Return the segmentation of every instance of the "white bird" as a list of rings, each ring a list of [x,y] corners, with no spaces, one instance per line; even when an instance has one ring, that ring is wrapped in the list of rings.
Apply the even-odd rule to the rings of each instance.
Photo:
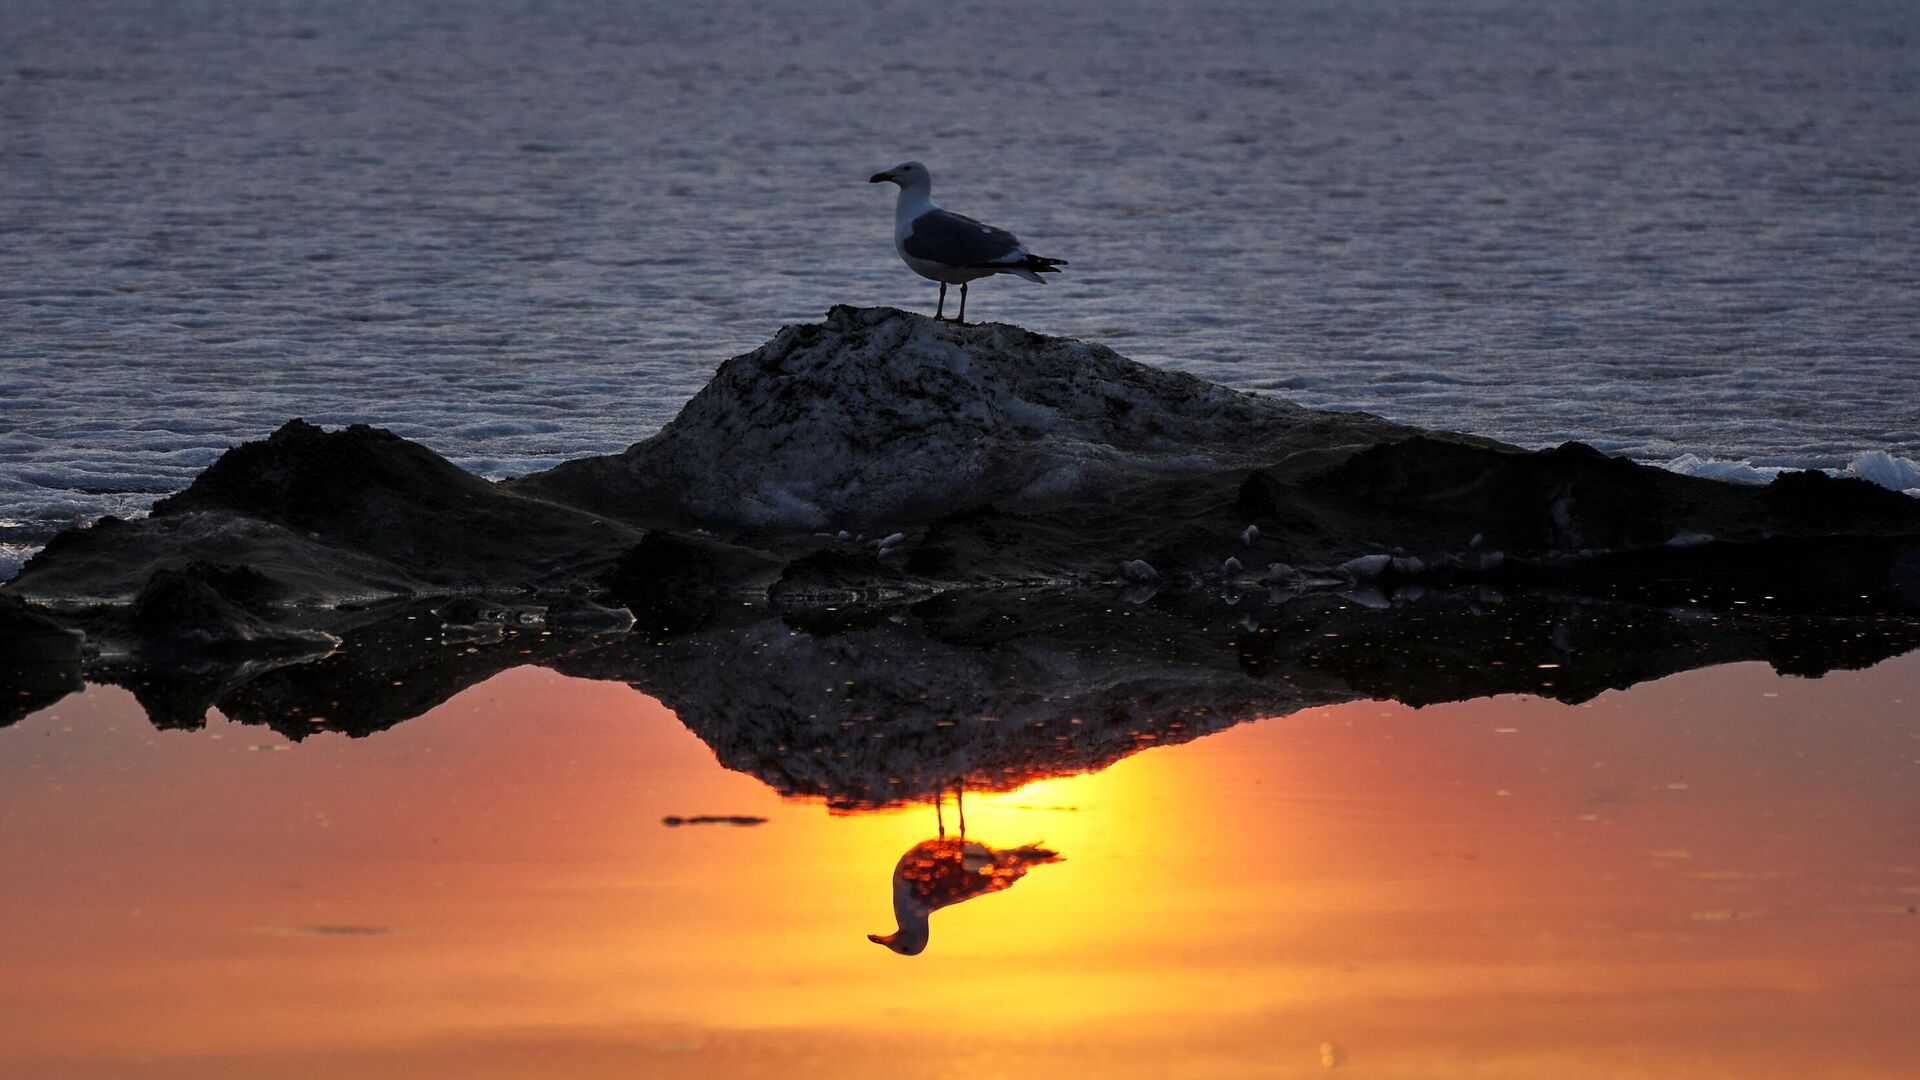
[[[944,301],[948,284],[961,286],[959,322],[964,322],[967,282],[995,274],[1010,273],[1044,284],[1042,274],[1057,273],[1066,261],[1033,255],[1013,233],[939,208],[930,198],[931,178],[927,167],[916,161],[909,161],[871,176],[869,183],[889,181],[900,186],[896,206],[895,247],[901,258],[916,274],[940,283],[940,297],[935,319],[944,319]]]

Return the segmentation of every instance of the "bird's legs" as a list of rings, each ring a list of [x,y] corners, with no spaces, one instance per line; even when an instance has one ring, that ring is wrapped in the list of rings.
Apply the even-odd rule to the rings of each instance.
[[[956,784],[955,791],[956,808],[959,815],[959,835],[964,839],[966,835],[966,829],[964,813],[964,781]],[[935,805],[939,839],[945,839],[944,815],[943,810],[945,791],[944,785],[936,789]]]
[[[965,310],[968,286],[964,281],[960,286],[960,309],[957,322],[965,324]]]
[[[936,321],[944,319],[944,302],[947,291],[947,283],[940,283],[939,302],[935,317]]]

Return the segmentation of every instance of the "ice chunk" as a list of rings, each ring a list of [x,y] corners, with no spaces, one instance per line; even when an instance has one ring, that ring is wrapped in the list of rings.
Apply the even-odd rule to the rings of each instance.
[[[1911,492],[1920,488],[1920,462],[1908,458],[1896,457],[1882,450],[1872,450],[1857,455],[1846,468],[1846,473],[1894,491]]]
[[[1756,466],[1745,460],[1737,461],[1702,457],[1692,453],[1685,453],[1664,463],[1663,468],[1679,474],[1744,483],[1757,484],[1769,483],[1780,473],[1787,470],[1780,467]]]

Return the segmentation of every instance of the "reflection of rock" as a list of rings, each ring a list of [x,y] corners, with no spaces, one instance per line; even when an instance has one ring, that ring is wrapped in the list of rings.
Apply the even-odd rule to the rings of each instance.
[[[628,681],[659,698],[713,749],[722,765],[757,776],[783,794],[816,796],[853,809],[921,799],[950,786],[1003,791],[1042,776],[1099,769],[1147,745],[1183,741],[1258,715],[1282,713],[1341,697],[1297,690],[1281,679],[1263,683],[1242,673],[1229,649],[1160,650],[1135,637],[1102,644],[1093,639],[1101,629],[1126,633],[1130,627],[1087,625],[1088,637],[1048,635],[1042,626],[1031,636],[995,641],[991,628],[955,625],[950,640],[916,614],[901,625],[881,618],[866,624],[797,629],[782,621],[662,643]],[[595,653],[564,664],[562,671],[612,675]]]
[[[13,596],[0,595],[0,727],[6,726],[80,689],[83,634],[65,628]]]
[[[786,621],[660,642],[635,673],[622,676],[605,651],[569,657],[562,671],[627,679],[662,700],[732,768],[751,773],[786,795],[811,795],[850,809],[924,799],[949,786],[1002,791],[1044,776],[1099,769],[1144,747],[1187,741],[1241,721],[1372,696],[1421,704],[1522,691],[1572,701],[1699,666],[1758,658],[1795,673],[1861,665],[1920,646],[1920,621],[1803,616],[1741,604],[1718,611],[1590,600],[1406,592],[1375,609],[1334,594],[1247,598],[1229,606],[1218,596],[1164,595],[1139,605],[1046,594],[978,600],[943,597],[886,616],[850,616],[839,623]]]
[[[474,639],[472,623],[444,622],[432,612],[417,606],[361,615],[361,625],[344,628],[339,645],[322,657],[299,662],[203,656],[196,664],[105,661],[88,670],[91,680],[125,685],[145,707],[156,727],[201,727],[209,709],[217,708],[232,721],[265,726],[295,741],[324,730],[362,737],[423,714],[465,689],[508,668],[535,663],[602,639],[580,634],[543,633],[538,627],[488,622],[497,631],[485,642]],[[484,616],[464,607],[453,613],[463,618]]]
[[[1467,597],[1434,594],[1376,611],[1327,599],[1298,604],[1261,617],[1258,631],[1241,634],[1236,643],[1243,668],[1265,679],[1329,680],[1351,696],[1387,698],[1418,706],[1520,691],[1571,703],[1682,671],[1731,662],[1759,660],[1785,673],[1810,675],[1865,666],[1920,646],[1920,621],[1834,618],[1752,609],[1747,602],[1721,609],[1571,598],[1548,601],[1522,595],[1486,602]]]
[[[1651,603],[1459,590],[1446,592],[1387,586],[1346,593],[1168,593],[1141,603],[1081,592],[945,595],[901,608],[821,613],[677,635],[660,629],[611,637],[505,624],[508,608],[442,605],[463,620],[502,616],[495,643],[455,634],[424,606],[365,613],[325,657],[137,667],[117,658],[88,661],[88,678],[129,686],[162,726],[196,726],[210,707],[297,738],[321,729],[363,735],[392,726],[511,666],[536,663],[575,676],[626,682],[657,696],[731,768],[752,774],[779,791],[854,810],[929,799],[943,789],[1005,790],[1045,776],[1099,769],[1143,748],[1189,740],[1243,721],[1354,699],[1389,698],[1418,704],[1521,691],[1571,701],[1696,667],[1754,659],[1803,676],[1867,664],[1920,646],[1920,621],[1910,617],[1809,615],[1757,593],[1720,593],[1694,604],[1656,593]]]
[[[360,425],[330,433],[295,419],[264,440],[235,448],[141,522],[105,521],[58,536],[6,590],[49,603],[105,647],[224,651],[357,626],[359,604],[480,593],[544,607],[565,598],[631,608],[651,630],[731,625],[769,607],[792,611],[1018,585],[1091,588],[1127,580],[1158,589],[1252,588],[1276,565],[1298,569],[1279,577],[1309,589],[1342,582],[1459,584],[1463,579],[1604,592],[1615,586],[1720,571],[1733,555],[1754,574],[1830,584],[1801,570],[1865,549],[1885,586],[1872,590],[1896,610],[1920,605],[1920,501],[1816,474],[1786,474],[1767,487],[1748,487],[1649,469],[1573,444],[1535,454],[1474,437],[1417,431],[1362,414],[1319,412],[1131,362],[1100,346],[997,325],[957,326],[894,310],[838,308],[821,324],[787,327],[760,350],[729,360],[665,430],[618,455],[578,460],[521,480],[492,484],[397,436]],[[190,617],[131,618],[126,603],[143,593]],[[1854,603],[1853,571],[1809,600]]]

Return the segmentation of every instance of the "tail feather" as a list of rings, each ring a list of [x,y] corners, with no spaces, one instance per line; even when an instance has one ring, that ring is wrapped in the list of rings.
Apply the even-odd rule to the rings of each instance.
[[[1016,849],[1002,852],[1003,855],[1011,856],[1024,863],[1034,865],[1063,861],[1063,857],[1056,852],[1036,844],[1029,844]]]
[[[1006,272],[1012,272],[1036,281],[1040,280],[1035,274],[1058,273],[1060,267],[1067,265],[1067,261],[1027,253],[1019,262],[996,262],[973,264],[977,268],[989,268]]]

